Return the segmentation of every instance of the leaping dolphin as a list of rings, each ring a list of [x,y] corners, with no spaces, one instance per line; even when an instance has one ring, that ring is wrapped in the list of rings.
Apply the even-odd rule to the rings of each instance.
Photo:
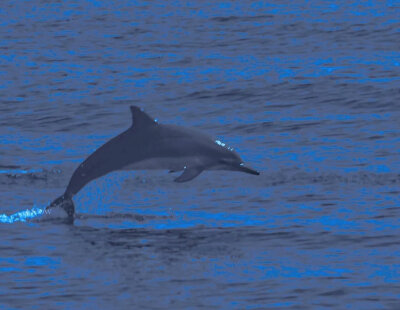
[[[219,140],[215,140],[195,130],[173,125],[160,124],[136,106],[131,106],[132,124],[130,128],[107,142],[90,155],[74,172],[64,194],[52,202],[46,209],[47,210],[60,205],[67,213],[70,219],[73,219],[75,208],[71,198],[76,194],[88,183],[113,171],[122,170],[161,169],[167,169],[172,172],[183,171],[181,175],[173,181],[178,182],[186,182],[193,179],[205,170],[228,170],[239,171],[259,176],[259,172],[245,166],[238,154]]]

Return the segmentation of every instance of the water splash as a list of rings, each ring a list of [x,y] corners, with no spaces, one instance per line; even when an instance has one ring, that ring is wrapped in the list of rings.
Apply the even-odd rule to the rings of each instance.
[[[216,139],[218,140],[215,140],[215,143],[221,146],[226,148],[231,151],[235,150],[231,147],[230,147],[224,143],[220,140]]]
[[[11,215],[4,214],[0,214],[0,223],[10,223],[21,222],[25,222],[28,220],[35,218],[44,214],[46,210],[35,207],[31,208],[33,209],[29,209],[15,213]]]
[[[215,140],[215,143],[221,146],[225,147],[227,145],[219,140]]]

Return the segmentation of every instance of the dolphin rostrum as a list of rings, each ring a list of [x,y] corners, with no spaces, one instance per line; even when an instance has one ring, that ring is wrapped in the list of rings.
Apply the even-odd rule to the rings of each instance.
[[[72,197],[76,194],[87,184],[93,180],[114,171],[120,170],[167,169],[171,172],[184,171],[174,182],[188,182],[205,170],[230,170],[244,172],[259,176],[259,172],[245,166],[238,154],[219,140],[214,140],[198,131],[178,126],[161,124],[154,120],[138,107],[131,106],[132,124],[130,128],[108,141],[88,157],[74,172],[64,194],[52,202],[45,210],[61,206],[72,220],[75,210]]]

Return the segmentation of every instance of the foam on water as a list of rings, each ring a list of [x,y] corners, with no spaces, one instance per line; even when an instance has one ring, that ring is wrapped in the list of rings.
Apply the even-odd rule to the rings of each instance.
[[[23,211],[20,211],[16,213],[10,215],[4,214],[0,214],[0,223],[9,223],[11,224],[17,222],[25,222],[32,219],[36,218],[44,214],[45,214],[45,209],[37,208],[38,207],[34,207],[31,209],[27,209]]]
[[[0,169],[0,174],[8,174],[15,175],[22,174],[26,174],[42,172],[44,171],[41,169]]]

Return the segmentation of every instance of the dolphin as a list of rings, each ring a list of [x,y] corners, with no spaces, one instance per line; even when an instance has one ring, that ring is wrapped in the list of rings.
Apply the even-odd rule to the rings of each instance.
[[[130,106],[132,118],[132,124],[130,128],[110,140],[100,147],[78,166],[74,172],[64,193],[49,205],[46,210],[59,206],[65,210],[69,218],[73,219],[75,209],[72,199],[86,184],[113,171],[124,170],[159,169],[164,169],[174,172],[184,171],[181,175],[174,179],[175,182],[186,182],[192,180],[205,170],[224,170],[239,171],[255,175],[259,175],[258,171],[245,166],[239,155],[232,149],[219,140],[214,140],[198,131],[174,125],[160,124],[138,107]]]

